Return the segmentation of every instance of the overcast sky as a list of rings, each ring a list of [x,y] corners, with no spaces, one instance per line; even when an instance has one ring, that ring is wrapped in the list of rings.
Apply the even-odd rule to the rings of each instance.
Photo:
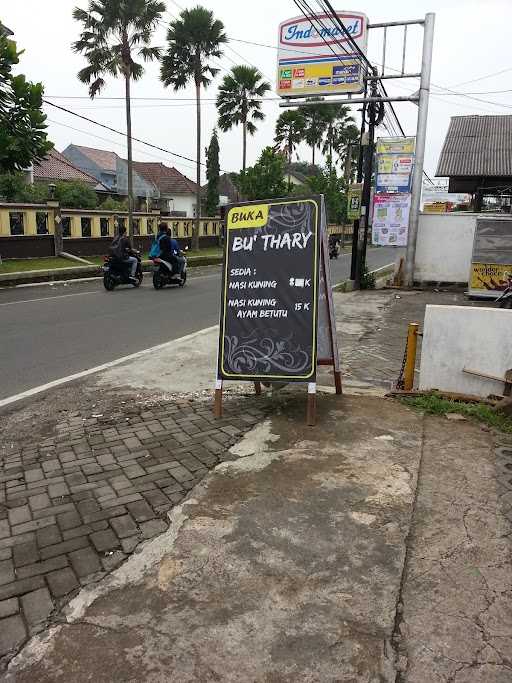
[[[427,12],[436,12],[436,19],[432,81],[437,86],[447,87],[499,105],[490,104],[448,94],[435,86],[430,102],[425,170],[433,176],[450,116],[476,114],[512,114],[512,73],[511,46],[512,2],[508,0],[400,0],[367,0],[360,5],[333,5],[340,9],[365,12],[371,22],[420,18]],[[45,93],[53,102],[121,130],[125,128],[123,100],[87,99],[87,88],[77,80],[76,73],[84,64],[83,58],[72,53],[70,44],[79,34],[79,25],[71,17],[73,6],[87,7],[87,0],[53,0],[45,3],[38,0],[3,0],[0,20],[14,31],[18,46],[25,50],[19,70],[32,80],[44,82]],[[226,0],[209,0],[205,3],[224,23],[230,42],[220,62],[223,68],[215,81],[203,94],[206,100],[203,109],[203,148],[207,145],[217,118],[213,100],[222,75],[234,65],[246,60],[260,69],[275,88],[276,49],[246,45],[233,39],[242,39],[276,45],[278,23],[299,14],[292,0],[260,0],[253,2]],[[133,135],[191,158],[195,157],[195,114],[193,102],[194,92],[192,88],[176,93],[160,85],[158,64],[150,64],[142,80],[133,85]],[[61,150],[71,142],[115,151],[125,157],[125,145],[122,137],[48,106],[49,134],[57,149]],[[275,121],[280,112],[277,101],[269,101],[263,105],[266,118],[248,144],[248,163],[252,164],[263,147],[272,143]],[[241,130],[236,129],[220,135],[222,170],[239,170],[241,162]],[[195,177],[193,164],[135,143],[134,158],[141,160],[159,160],[176,167],[191,178]],[[407,135],[416,133],[416,106],[408,102],[394,105]],[[401,28],[388,33],[389,55],[386,63],[393,68],[401,68]],[[421,30],[416,27],[409,34],[408,69],[418,71]],[[381,63],[382,30],[370,30],[369,57]],[[388,92],[402,95],[417,89],[417,81],[387,82]],[[123,83],[110,79],[101,97],[123,97]],[[181,11],[174,1],[167,0],[166,22]],[[165,26],[161,24],[155,34],[154,44],[165,45]],[[300,158],[310,160],[311,152],[306,147],[298,149]],[[149,98],[168,97],[169,101],[138,100]],[[178,0],[181,6],[193,4]],[[505,73],[489,76],[507,68]]]

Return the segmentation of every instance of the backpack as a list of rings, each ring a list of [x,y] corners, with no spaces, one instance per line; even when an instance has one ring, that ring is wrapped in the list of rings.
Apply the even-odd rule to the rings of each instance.
[[[125,255],[121,253],[121,237],[117,236],[113,241],[109,249],[109,254],[114,257],[118,259],[122,259]]]
[[[155,237],[152,243],[149,253],[149,257],[152,258],[158,258],[161,254],[160,244],[160,240],[165,236],[165,233],[162,233],[162,235]]]

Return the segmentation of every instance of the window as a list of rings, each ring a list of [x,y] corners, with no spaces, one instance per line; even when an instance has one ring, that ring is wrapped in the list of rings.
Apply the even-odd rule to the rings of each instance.
[[[90,237],[91,235],[91,218],[89,217],[81,217],[81,231],[82,237]]]
[[[147,233],[150,234],[154,234],[154,219],[147,219]]]
[[[133,222],[133,234],[136,235],[140,235],[140,219],[135,219],[134,217]]]
[[[124,217],[118,217],[117,222],[117,224],[118,228],[122,227],[126,227],[126,218]]]
[[[217,222],[213,222],[212,229],[212,233],[213,235],[217,235],[218,233],[218,226]]]
[[[100,233],[102,237],[110,236],[109,235],[109,219],[106,217],[100,217]]]
[[[24,235],[24,216],[22,212],[9,212],[10,222],[10,233],[15,236],[20,235]]]
[[[190,234],[190,224],[189,222],[185,222],[184,225],[184,233],[187,238]]]
[[[62,224],[62,233],[63,237],[70,237],[71,235],[71,217],[67,216],[63,216],[61,220],[62,221],[61,226]]]
[[[38,235],[43,235],[48,234],[48,214],[45,212],[36,212],[36,229]]]
[[[179,235],[179,223],[177,222],[173,222],[172,227],[173,235],[174,237],[178,237]]]

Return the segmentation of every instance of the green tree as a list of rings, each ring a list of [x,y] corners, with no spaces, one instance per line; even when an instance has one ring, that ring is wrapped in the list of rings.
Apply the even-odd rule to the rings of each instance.
[[[239,189],[246,200],[271,199],[286,196],[287,190],[284,174],[285,160],[283,156],[277,153],[270,147],[266,147],[262,152],[257,162],[254,166],[242,171],[238,177]]]
[[[305,140],[312,150],[312,164],[315,164],[315,156],[316,148],[320,146],[327,128],[329,117],[329,108],[333,105],[322,103],[300,106],[298,109],[303,115],[305,123]],[[319,98],[310,98],[310,101],[315,101]]]
[[[292,159],[292,155],[297,145],[301,143],[304,138],[305,132],[305,123],[303,113],[297,110],[288,110],[281,113],[276,122],[274,142],[277,148],[283,147],[286,151],[288,164],[288,183],[290,183],[290,175]]]
[[[73,10],[73,18],[82,23],[82,32],[79,39],[73,43],[73,50],[84,55],[89,64],[78,73],[79,80],[89,85],[89,93],[92,99],[101,91],[105,84],[104,75],[123,76],[125,84],[125,93],[128,169],[128,191],[129,235],[133,237],[133,212],[134,206],[133,185],[132,133],[131,110],[131,80],[139,80],[145,72],[142,63],[134,61],[134,55],[146,62],[160,58],[160,49],[150,45],[153,32],[166,8],[165,3],[155,0],[89,0],[88,12],[77,7]]]
[[[32,185],[28,184],[25,174],[21,172],[0,173],[0,198],[7,202],[15,202],[38,203],[45,202],[48,198],[48,188],[44,185]]]
[[[190,9],[184,9],[176,20],[170,23],[167,34],[167,50],[162,59],[161,78],[165,86],[172,86],[175,91],[185,88],[190,81],[194,82],[196,94],[196,216],[193,234],[193,249],[199,249],[199,232],[201,200],[201,87],[207,87],[219,70],[208,62],[213,58],[219,58],[222,54],[221,46],[227,39],[222,22],[214,18],[213,12],[200,5]]]
[[[213,216],[217,214],[219,202],[219,176],[220,172],[219,157],[219,143],[216,128],[212,133],[211,140],[209,146],[206,150],[206,163],[207,167],[206,172],[207,180],[206,213],[207,216]]]
[[[326,127],[325,138],[322,149],[323,153],[327,156],[327,164],[330,169],[333,165],[333,156],[335,152],[341,155],[344,151],[347,140],[347,133],[349,126],[353,125],[354,121],[348,106],[344,105],[340,105],[326,104],[324,113],[327,124]]]
[[[319,175],[308,177],[307,182],[310,189],[314,194],[324,194],[328,218],[328,222],[342,224],[345,216],[346,196],[344,180],[337,175],[335,168],[322,170]]]
[[[128,204],[127,200],[118,200],[109,196],[101,203],[100,208],[107,211],[119,211],[119,212],[128,210]]]
[[[15,42],[0,32],[0,173],[13,172],[29,167],[32,162],[42,159],[53,146],[47,139],[46,130],[46,117],[42,110],[43,85],[27,81],[24,75],[12,76],[12,67],[20,61]]]
[[[59,202],[62,207],[67,208],[93,209],[97,207],[97,197],[96,193],[92,187],[85,183],[77,181],[56,182],[55,197]]]
[[[219,115],[218,121],[220,129],[224,132],[230,130],[233,126],[242,125],[242,170],[246,170],[247,133],[253,136],[257,129],[254,122],[264,120],[265,116],[261,109],[262,98],[271,88],[270,84],[264,80],[262,75],[256,67],[243,65],[233,66],[231,72],[225,76],[220,86],[216,102]]]

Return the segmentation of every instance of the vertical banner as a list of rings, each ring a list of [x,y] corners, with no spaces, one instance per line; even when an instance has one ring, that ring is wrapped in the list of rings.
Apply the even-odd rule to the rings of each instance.
[[[230,206],[227,211],[218,362],[218,375],[220,379],[301,381],[314,382],[316,377],[321,200],[320,196],[246,203]]]
[[[372,241],[374,245],[389,246],[406,246],[407,242],[409,217],[411,202],[411,194],[404,194],[375,194],[373,205]]]

